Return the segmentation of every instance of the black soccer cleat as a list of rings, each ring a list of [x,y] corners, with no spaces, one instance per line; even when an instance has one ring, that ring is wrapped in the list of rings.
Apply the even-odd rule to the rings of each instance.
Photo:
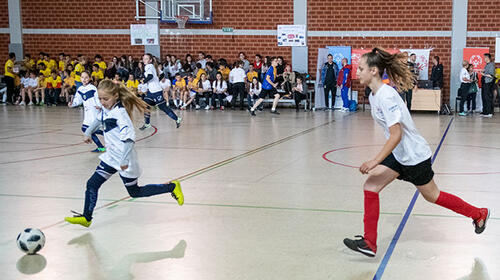
[[[485,230],[487,221],[489,218],[490,214],[490,210],[487,208],[482,208],[480,209],[481,217],[477,220],[473,221],[473,224],[475,228],[475,232],[476,234],[480,234]],[[482,226],[477,225],[480,221],[484,221],[483,222]]]
[[[376,249],[374,250],[371,248],[369,246],[366,242],[363,236],[358,235],[354,237],[358,237],[360,239],[353,239],[345,238],[343,241],[346,246],[352,250],[363,254],[370,257],[375,257],[376,251]]]

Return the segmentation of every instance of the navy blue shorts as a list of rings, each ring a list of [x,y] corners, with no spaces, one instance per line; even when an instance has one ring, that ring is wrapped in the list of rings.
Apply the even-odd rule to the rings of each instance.
[[[162,104],[166,102],[163,96],[163,91],[152,93],[149,90],[144,98],[144,101],[151,105],[158,105]]]

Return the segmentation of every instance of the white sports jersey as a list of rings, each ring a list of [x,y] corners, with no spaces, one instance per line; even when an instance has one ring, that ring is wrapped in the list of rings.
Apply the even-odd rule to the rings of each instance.
[[[400,123],[402,131],[402,137],[400,142],[392,152],[397,161],[403,165],[410,166],[415,165],[430,158],[432,154],[431,150],[427,142],[418,132],[407,108],[407,107],[395,89],[385,84],[374,94],[370,94],[369,100],[372,107],[371,114],[375,121],[384,128],[384,133],[387,139],[390,137],[389,128],[395,124]]]
[[[79,87],[72,102],[71,107],[75,107],[83,104],[84,110],[84,116],[83,125],[89,126],[92,124],[100,110],[95,107],[103,108],[98,98],[97,88],[92,84],[88,84],[84,86],[83,85]]]
[[[139,84],[138,87],[138,92],[143,93],[147,93],[148,89],[148,88],[147,84]]]
[[[128,168],[122,171],[120,166],[125,147],[124,141],[129,140],[135,141],[136,137],[133,124],[126,110],[119,101],[111,110],[103,109],[98,116],[99,121],[102,123],[104,133],[104,137],[106,145],[106,152],[98,157],[110,166],[119,171],[121,176],[129,178],[138,178],[140,175],[140,169],[135,148],[132,148],[129,155]]]
[[[22,83],[24,88],[26,88],[30,86],[30,84],[31,78],[26,78],[22,77],[21,79],[21,83]]]
[[[145,66],[145,70],[144,77],[147,78],[150,74],[153,75],[153,79],[152,79],[147,82],[148,88],[148,90],[152,93],[154,93],[162,91],[158,76],[157,77],[157,72],[153,64],[148,64]]]
[[[166,78],[162,81],[160,81],[160,85],[163,90],[167,89],[165,88],[169,88],[171,87],[171,83],[169,79],[167,78]]]

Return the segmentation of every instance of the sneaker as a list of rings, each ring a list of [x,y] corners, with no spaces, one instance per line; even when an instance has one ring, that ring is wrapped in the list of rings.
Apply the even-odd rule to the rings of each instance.
[[[72,217],[65,217],[64,220],[69,223],[73,224],[77,224],[81,225],[85,227],[89,227],[90,226],[92,222],[87,220],[83,215],[73,211],[70,212],[74,213],[76,214]]]
[[[100,153],[100,152],[99,148],[97,148],[91,151],[93,153]]]
[[[180,117],[178,117],[176,121],[176,128],[179,128],[181,125],[182,118]]]
[[[38,103],[38,106],[43,106],[45,103],[42,101]]]
[[[23,101],[22,101],[18,104],[21,106],[25,106],[27,104]]]
[[[26,105],[31,106],[35,105],[34,104],[33,102],[30,102]]]
[[[251,116],[256,116],[255,111],[253,111],[250,109],[248,109],[248,113],[249,112]]]
[[[149,124],[144,124],[143,126],[138,129],[143,130],[144,130],[151,127],[151,125]]]
[[[97,148],[98,152],[102,153],[105,152],[106,152],[106,148],[104,147],[100,148]]]
[[[485,114],[487,115],[483,115],[483,117],[488,118],[492,118],[493,115],[491,114]]]
[[[345,238],[343,241],[346,246],[352,250],[355,251],[359,252],[367,256],[371,257],[375,257],[376,252],[376,248],[374,249],[373,249],[368,245],[363,236],[358,235],[354,237],[360,238],[358,239],[353,239]]]
[[[199,104],[198,106],[197,104],[195,107],[196,110],[199,110],[200,108]]]
[[[458,113],[459,116],[467,116],[467,113],[463,112]]]
[[[487,208],[481,208],[480,211],[481,217],[473,222],[473,224],[475,228],[475,232],[476,234],[480,234],[485,230],[487,221],[489,218],[490,214],[490,210]],[[477,225],[482,221],[484,221],[483,222],[482,226]]]
[[[204,109],[206,110],[210,110],[210,106],[208,105],[206,105]]]
[[[184,203],[184,196],[181,187],[180,182],[176,180],[173,180],[175,181],[170,182],[175,184],[175,187],[171,194],[173,198],[177,200],[178,204],[178,205],[182,206]]]
[[[273,114],[275,114],[279,115],[280,113],[276,110],[271,110],[272,115]]]

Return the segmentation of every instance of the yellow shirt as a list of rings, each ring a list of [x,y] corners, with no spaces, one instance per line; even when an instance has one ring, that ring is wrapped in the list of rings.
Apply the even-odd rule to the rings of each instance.
[[[28,60],[30,61],[25,61],[25,67],[29,69],[30,70],[32,70],[34,67],[35,63],[33,59]]]
[[[64,79],[64,83],[70,86],[70,87],[75,86],[75,82],[74,77],[68,77]]]
[[[75,74],[76,76],[75,71],[73,71],[70,73],[70,77],[74,79],[75,79]]]
[[[42,76],[39,76],[38,80],[39,82],[39,87],[44,88],[46,87],[46,78]]]
[[[45,70],[40,70],[40,72],[44,77],[48,77],[50,76],[52,72],[50,68],[46,68]]]
[[[496,80],[495,83],[498,83],[500,79],[500,68],[496,68],[495,71]],[[500,55],[499,53],[498,55]]]
[[[57,64],[55,60],[53,59],[51,59],[48,63],[48,67],[52,70],[56,70]]]
[[[139,81],[137,80],[133,81],[135,80],[128,80],[126,83],[126,87],[129,88],[133,88],[137,89],[139,84]]]
[[[36,64],[37,64],[37,66],[40,64],[44,64],[47,68],[48,66],[48,62],[44,60],[39,59]]]
[[[253,79],[253,77],[259,78],[258,77],[258,73],[255,71],[251,71],[253,72],[248,72],[247,75],[247,81],[251,83]]]
[[[59,66],[59,70],[61,71],[64,71],[66,67],[65,62],[63,61],[59,61],[58,66]]]
[[[79,63],[75,66],[75,80],[77,82],[81,82],[81,74],[80,76],[81,72],[83,72],[85,70],[83,66]],[[79,72],[80,74],[77,74],[76,72]]]
[[[15,76],[13,72],[14,64],[14,62],[10,59],[9,58],[5,64],[5,74],[3,75],[8,76],[12,78],[15,78]],[[7,69],[10,68],[10,70]]]
[[[181,89],[186,87],[186,81],[182,78],[179,80],[174,80],[175,84],[174,83],[174,88],[181,88]]]
[[[227,81],[228,81],[229,75],[231,70],[229,68],[225,67],[222,71],[220,71],[222,75],[224,80]]]
[[[196,83],[197,85],[200,79],[202,74],[203,74],[207,75],[206,71],[203,69],[199,69],[194,80]]]
[[[101,69],[104,70],[108,67],[107,66],[105,62],[103,61],[99,61],[101,62],[96,62],[96,64],[98,64]]]
[[[96,72],[92,72],[91,76],[97,80],[100,80],[104,79],[104,74],[102,70],[100,70]]]
[[[62,80],[60,76],[58,76],[54,79],[52,76],[46,79],[46,85],[50,85],[52,88],[61,88]]]

